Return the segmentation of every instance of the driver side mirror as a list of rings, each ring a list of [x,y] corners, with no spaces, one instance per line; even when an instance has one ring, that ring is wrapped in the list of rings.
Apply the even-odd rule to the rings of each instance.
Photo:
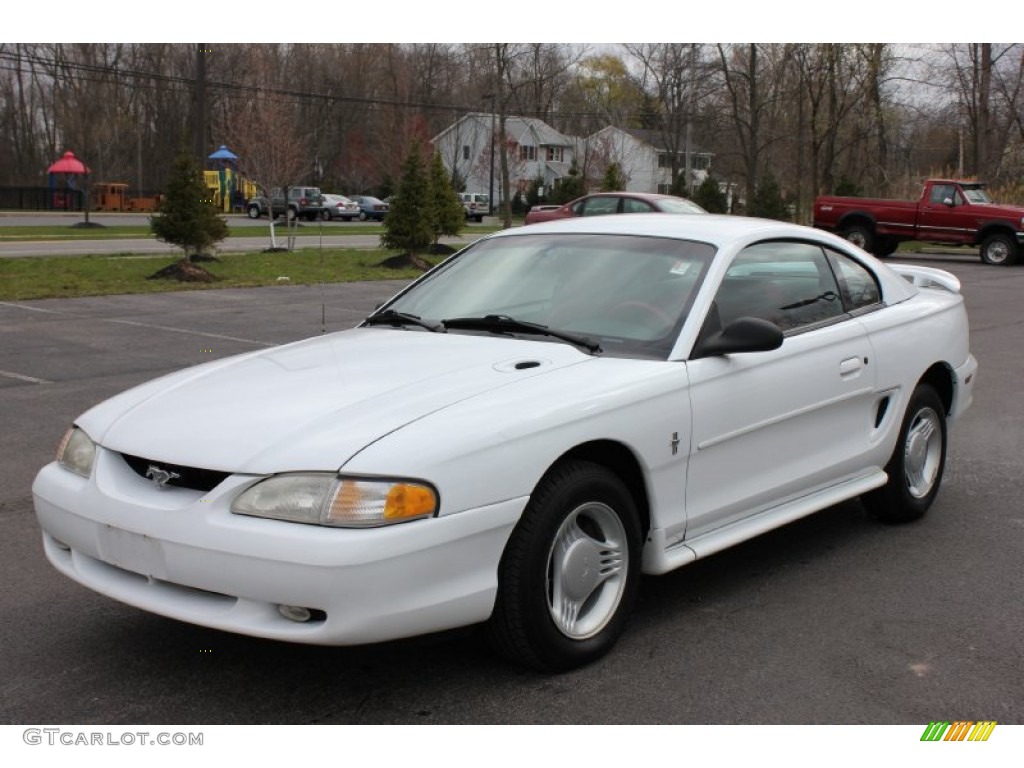
[[[740,317],[729,324],[723,329],[706,334],[702,332],[690,356],[691,360],[707,357],[738,353],[770,351],[781,347],[784,337],[782,330],[774,324],[766,320],[750,317]]]

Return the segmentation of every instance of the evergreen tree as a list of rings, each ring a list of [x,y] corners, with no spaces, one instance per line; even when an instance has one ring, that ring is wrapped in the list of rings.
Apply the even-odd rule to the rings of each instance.
[[[539,175],[530,182],[527,189],[526,198],[526,202],[527,208],[544,203],[539,194],[539,190],[544,186],[544,177]]]
[[[567,176],[562,178],[561,182],[557,185],[549,196],[551,204],[562,205],[586,194],[586,187],[585,182],[581,175],[575,157],[572,162]]]
[[[211,247],[228,236],[228,227],[208,199],[209,191],[206,186],[203,175],[190,152],[183,150],[176,156],[173,171],[165,187],[165,194],[156,215],[150,218],[150,228],[157,239],[182,248],[185,253],[185,261],[194,262],[206,254]]]
[[[600,190],[604,192],[623,191],[627,185],[623,175],[622,170],[618,162],[612,161],[607,167],[601,183]]]
[[[726,194],[720,189],[718,182],[714,181],[709,173],[705,178],[701,184],[695,191],[693,201],[710,213],[725,213],[728,211]]]
[[[781,191],[774,177],[770,172],[766,172],[757,186],[752,200],[747,205],[747,215],[754,217],[760,217],[787,221],[790,217],[788,206],[782,196]]]
[[[670,188],[670,194],[680,197],[689,198],[689,190],[686,178],[686,173],[684,169],[677,174]]]
[[[434,152],[429,181],[431,202],[430,209],[430,218],[433,231],[433,242],[435,246],[441,236],[458,236],[465,226],[466,212],[452,185],[439,152]]]
[[[431,205],[430,182],[425,167],[421,142],[417,138],[402,164],[401,176],[387,216],[384,220],[384,232],[380,240],[383,248],[402,250],[412,263],[418,262],[417,254],[426,250],[434,240],[434,231],[431,221]]]

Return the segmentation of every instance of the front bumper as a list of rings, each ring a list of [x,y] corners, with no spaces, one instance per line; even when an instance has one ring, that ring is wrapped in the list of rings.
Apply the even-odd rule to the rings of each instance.
[[[61,573],[95,591],[148,611],[195,624],[248,635],[312,644],[345,645],[384,641],[477,623],[488,618],[495,602],[498,563],[506,542],[528,499],[521,498],[447,516],[372,529],[335,529],[240,516],[230,513],[229,504],[255,478],[233,475],[207,494],[180,488],[159,489],[132,472],[118,455],[100,448],[92,477],[86,480],[53,463],[41,469],[32,488],[47,557]],[[277,608],[282,605],[322,610],[324,618],[301,624],[283,617]]]

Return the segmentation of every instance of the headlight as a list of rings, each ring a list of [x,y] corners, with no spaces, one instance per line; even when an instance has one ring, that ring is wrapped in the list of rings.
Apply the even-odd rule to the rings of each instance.
[[[88,478],[91,474],[96,451],[96,445],[82,429],[72,426],[65,434],[57,449],[57,461],[64,468],[81,476]]]
[[[435,514],[438,507],[436,490],[421,481],[340,476],[326,473],[295,473],[275,476],[257,483],[246,490],[232,503],[232,513],[310,524],[340,527],[363,527],[378,526],[429,517]]]

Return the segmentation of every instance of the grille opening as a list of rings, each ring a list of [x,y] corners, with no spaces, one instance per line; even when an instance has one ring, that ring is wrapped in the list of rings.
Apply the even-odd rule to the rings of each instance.
[[[127,454],[121,454],[122,458],[131,469],[142,478],[146,479],[151,466],[178,476],[168,480],[166,485],[184,488],[204,492],[210,491],[228,477],[231,473],[199,468],[189,467],[144,458]]]

